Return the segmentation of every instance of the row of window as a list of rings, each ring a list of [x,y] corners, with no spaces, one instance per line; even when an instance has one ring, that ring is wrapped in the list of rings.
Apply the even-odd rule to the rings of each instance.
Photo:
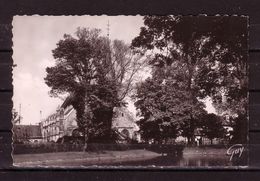
[[[44,137],[49,136],[47,135],[59,134],[60,130],[60,128],[56,126],[57,127],[48,127],[47,129],[43,129],[43,133]]]

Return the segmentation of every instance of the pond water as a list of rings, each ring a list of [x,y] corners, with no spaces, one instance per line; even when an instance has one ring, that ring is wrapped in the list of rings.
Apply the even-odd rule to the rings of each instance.
[[[241,161],[230,161],[228,156],[210,155],[191,155],[187,156],[178,156],[180,157],[172,156],[162,156],[147,160],[139,161],[129,161],[118,163],[112,163],[105,166],[116,166],[137,167],[135,166],[142,167],[178,167],[176,168],[185,167],[199,167],[203,168],[208,167],[220,167],[241,166],[245,166],[246,164],[245,160]],[[99,166],[103,166],[105,165],[101,165]]]
[[[159,157],[149,160],[142,161],[136,162],[129,162],[121,163],[121,165],[134,166],[138,165],[141,166],[146,166],[150,165],[159,166],[182,167],[218,167],[239,166],[246,165],[246,164],[245,160],[235,160],[231,161],[230,162],[229,157],[225,156],[213,155],[204,155],[206,156],[200,155],[191,155],[187,156],[182,156],[178,157],[164,156]]]
[[[163,156],[159,157],[149,160],[142,161],[136,162],[129,162],[121,163],[121,165],[125,165],[134,166],[134,165],[145,166],[151,165],[158,166],[164,166],[183,167],[196,167],[215,166],[232,166],[232,162],[229,161],[229,159],[224,157],[208,156],[203,157],[194,155],[195,156],[183,157],[179,157]]]

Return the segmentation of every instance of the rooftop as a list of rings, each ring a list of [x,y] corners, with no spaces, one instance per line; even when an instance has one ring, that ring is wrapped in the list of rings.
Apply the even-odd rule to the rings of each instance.
[[[16,137],[23,138],[27,138],[31,139],[42,138],[42,136],[41,129],[39,125],[14,125],[13,128],[14,133],[18,136]]]

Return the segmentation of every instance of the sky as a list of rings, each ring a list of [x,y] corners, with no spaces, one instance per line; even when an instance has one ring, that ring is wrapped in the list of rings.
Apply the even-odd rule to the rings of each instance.
[[[44,77],[46,77],[45,69],[49,66],[54,66],[54,59],[52,56],[52,50],[56,48],[57,42],[62,39],[64,34],[74,34],[78,26],[79,27],[100,28],[103,36],[107,34],[107,25],[109,20],[110,28],[110,39],[116,39],[123,40],[127,43],[131,43],[131,40],[139,34],[140,28],[143,24],[143,20],[141,16],[107,16],[102,16],[15,16],[13,20],[13,58],[14,62],[17,66],[13,69],[13,74],[14,94],[13,98],[14,108],[19,112],[19,105],[21,105],[21,115],[23,118],[20,124],[38,124],[42,118],[43,119],[54,113],[58,106],[62,104],[62,99],[50,97],[48,93],[51,89],[44,83]],[[209,112],[214,112],[214,109],[211,105],[209,99],[206,103]],[[129,104],[129,109],[135,112],[134,104]]]
[[[85,27],[101,29],[103,35],[107,35],[107,25],[109,20],[110,28],[110,38],[123,40],[128,43],[131,43],[131,40],[139,34],[140,28],[143,24],[142,16],[71,16],[15,16],[13,22],[13,59],[16,66],[13,71],[14,96],[13,97],[14,107],[18,112],[20,103],[21,105],[21,114],[23,118],[20,124],[35,124],[55,111],[58,106],[62,104],[62,99],[50,97],[48,93],[51,89],[44,83],[44,77],[46,77],[45,67],[54,66],[54,59],[52,56],[52,50],[56,48],[57,42],[62,39],[64,34],[74,34],[78,26],[79,27]],[[129,106],[133,109],[133,105]],[[41,110],[43,114],[39,114]]]

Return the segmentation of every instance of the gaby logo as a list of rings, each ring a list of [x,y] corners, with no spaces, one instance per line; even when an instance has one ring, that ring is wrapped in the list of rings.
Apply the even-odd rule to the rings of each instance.
[[[229,148],[227,151],[227,155],[231,156],[230,157],[230,161],[232,161],[233,157],[236,155],[238,155],[239,159],[241,157],[244,150],[244,146],[241,144],[236,144],[230,147]]]

